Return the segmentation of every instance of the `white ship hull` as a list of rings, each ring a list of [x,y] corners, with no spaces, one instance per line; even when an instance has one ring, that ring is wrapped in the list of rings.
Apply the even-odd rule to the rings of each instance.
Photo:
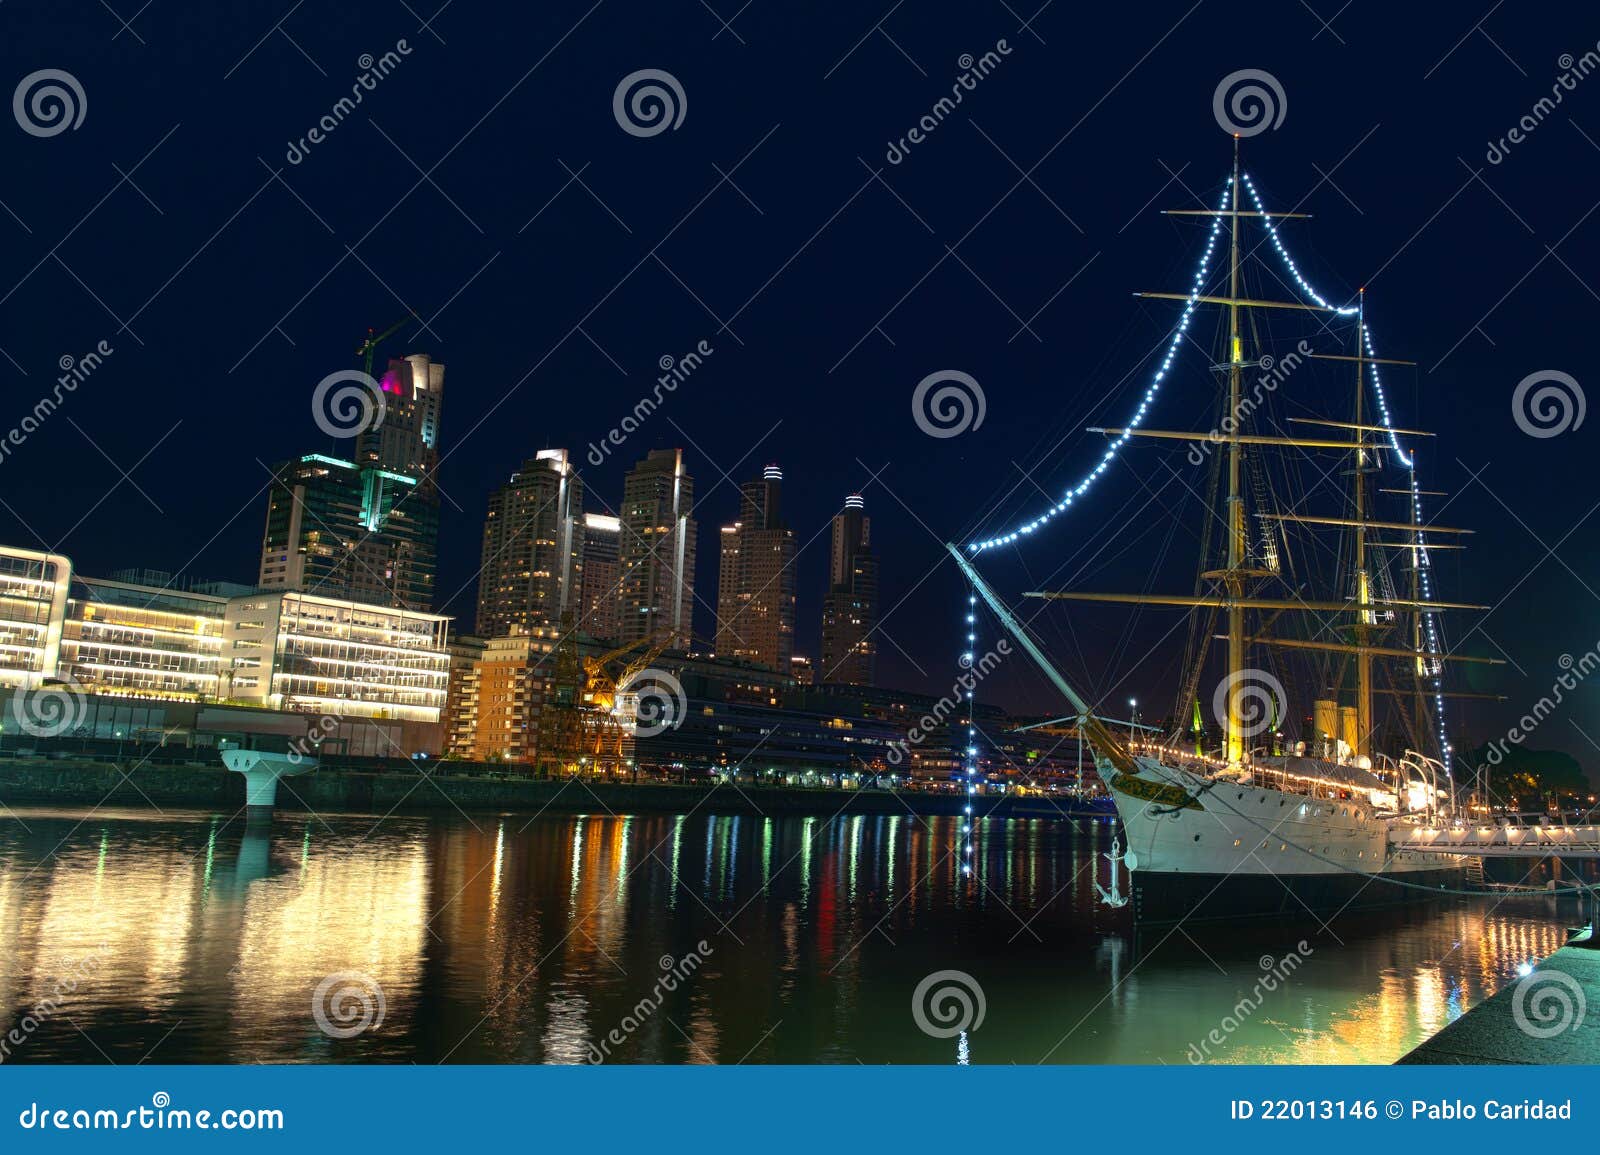
[[[1108,764],[1102,768],[1122,821],[1131,858],[1135,918],[1150,923],[1248,917],[1300,916],[1422,900],[1444,888],[1461,888],[1467,860],[1455,854],[1392,849],[1388,832],[1395,819],[1375,816],[1371,803],[1352,790],[1350,797],[1322,797],[1214,777],[1141,755],[1136,776],[1118,774]]]

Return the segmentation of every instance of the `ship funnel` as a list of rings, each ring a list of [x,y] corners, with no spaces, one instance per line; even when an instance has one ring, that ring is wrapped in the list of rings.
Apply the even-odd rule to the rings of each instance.
[[[1325,757],[1331,756],[1339,736],[1338,715],[1338,704],[1330,699],[1318,699],[1313,702],[1314,727],[1316,732],[1313,752],[1316,756]]]

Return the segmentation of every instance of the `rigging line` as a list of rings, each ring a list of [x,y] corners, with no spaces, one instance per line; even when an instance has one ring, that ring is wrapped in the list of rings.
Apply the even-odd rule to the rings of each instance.
[[[1421,528],[1423,521],[1421,496],[1416,474],[1415,458],[1406,454],[1393,430],[1379,368],[1375,361],[1368,361],[1372,384],[1383,425],[1390,430],[1390,443],[1398,459],[1409,472],[1415,538],[1419,547],[1416,558],[1417,576],[1423,601],[1432,601],[1430,573],[1431,559],[1426,551],[1426,537]],[[1435,660],[1429,664],[1429,680],[1435,703],[1435,718],[1441,760],[1449,777],[1452,748],[1447,736],[1442,688],[1442,663]],[[1263,216],[1262,220],[1268,234],[1290,273],[1311,298],[1326,306],[1326,302],[1304,278],[1288,253],[1269,217]],[[1340,308],[1340,314],[1357,313],[1361,343],[1369,358],[1377,358],[1377,353],[1370,326],[1365,321],[1363,308]],[[1429,656],[1436,659],[1439,653],[1439,630],[1434,613],[1422,610],[1420,615],[1427,638]],[[1240,174],[1258,210],[1264,212],[1261,199],[1248,175]]]
[[[1148,593],[1155,583],[1158,574],[1170,552],[1178,527],[1184,523],[1184,519],[1177,517],[1169,517],[1167,534],[1147,571],[1147,577],[1143,592]],[[1129,618],[1122,635],[1107,665],[1108,670],[1115,670],[1131,642],[1133,634],[1144,615],[1144,606],[1136,606]],[[1139,476],[1139,482],[1142,487],[1149,489],[1143,478]]]
[[[1053,623],[1059,637],[1062,633],[1063,623],[1077,656],[1079,668],[1089,668],[1091,664],[1088,660],[1073,626],[1071,613],[1070,614],[1051,615],[1046,619]],[[1019,551],[1017,557],[1032,588],[1041,588],[1035,579],[1025,556]]]
[[[1214,217],[1206,246],[1188,299],[1177,327],[1168,341],[1161,368],[1156,371],[1136,411],[1127,421],[1126,428],[1135,429],[1141,425],[1159,390],[1162,382],[1171,370],[1174,357],[1193,317],[1220,231],[1223,216]],[[1065,512],[1077,498],[1081,498],[1107,468],[1131,435],[1125,431],[1104,453],[1100,460],[1058,504],[1009,533],[968,545],[969,551],[975,554],[999,545],[1014,543],[1019,537],[1030,535],[1057,514]],[[1225,209],[1237,194],[1231,176],[1218,210]]]

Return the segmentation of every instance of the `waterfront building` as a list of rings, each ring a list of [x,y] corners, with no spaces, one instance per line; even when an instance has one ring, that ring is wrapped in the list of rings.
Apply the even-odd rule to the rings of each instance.
[[[506,636],[516,629],[559,624],[565,615],[579,610],[586,535],[583,524],[584,485],[563,449],[546,449],[527,460],[509,481],[491,494],[484,524],[476,624],[477,633],[488,638]]]
[[[61,637],[60,666],[85,690],[103,695],[214,701],[220,694],[222,626],[228,598],[157,586],[73,576]]]
[[[693,479],[685,470],[682,449],[653,450],[626,474],[620,517],[620,587],[618,641],[623,644],[646,640],[664,640],[673,648],[687,649],[692,642],[697,526],[693,515]]]
[[[818,681],[868,686],[875,683],[877,650],[876,629],[879,608],[878,565],[870,544],[870,520],[865,514],[863,497],[854,493],[846,497],[844,508],[833,519],[829,585],[823,606],[821,659]]]
[[[447,637],[448,617],[288,591],[266,591],[227,601],[223,625],[223,697],[273,708],[437,722],[445,705],[450,659]]]
[[[71,577],[71,561],[62,555],[18,548],[0,547],[0,685],[32,689],[57,673]]]
[[[417,483],[417,498],[427,501],[437,500],[436,475],[439,457],[438,445],[445,365],[433,362],[427,354],[412,354],[402,358],[391,358],[379,383],[384,395],[385,411],[382,419],[358,434],[355,459],[362,468],[387,470],[407,477]]]
[[[477,663],[483,658],[487,640],[477,635],[460,635],[449,638],[449,669],[443,726],[442,753],[450,757],[471,758],[476,735],[477,713]]]
[[[384,404],[383,418],[358,434],[350,459],[313,453],[275,466],[270,486],[258,581],[262,588],[281,588],[423,611],[431,609],[435,598],[439,505],[436,478],[444,367],[423,354],[391,359],[380,381]]]
[[[621,522],[617,516],[586,512],[583,516],[583,568],[580,590],[578,629],[589,636],[611,642],[620,636],[620,548]]]
[[[556,644],[555,629],[514,627],[509,635],[488,640],[475,666],[475,699],[471,758],[480,761],[502,761],[532,764],[537,751],[540,718],[553,670],[550,656]]]
[[[782,471],[775,463],[766,466],[760,477],[742,484],[739,520],[721,529],[716,650],[721,654],[786,673],[793,650],[795,606],[795,537],[782,516]]]
[[[258,579],[260,588],[299,590],[320,595],[426,611],[433,601],[439,508],[437,500],[426,500],[411,493],[418,483],[409,475],[321,454],[310,454],[276,465],[268,491],[268,507]]]

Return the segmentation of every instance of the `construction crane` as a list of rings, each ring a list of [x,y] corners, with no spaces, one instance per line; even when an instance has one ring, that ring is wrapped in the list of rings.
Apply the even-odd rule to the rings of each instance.
[[[379,345],[416,317],[414,313],[408,313],[406,316],[392,325],[381,334],[375,334],[375,330],[369,327],[366,337],[356,351],[356,355],[363,359],[363,370],[370,379],[372,374],[375,351]]]
[[[620,689],[658,658],[669,644],[664,640],[652,644],[647,636],[597,655],[579,657],[577,635],[570,613],[563,616],[561,635],[553,654],[554,676],[540,719],[539,759],[541,766],[572,774],[592,758],[597,765],[607,754],[620,761],[624,756],[628,734],[616,711]],[[616,664],[632,655],[618,674]]]
[[[609,677],[603,662],[595,662],[595,679],[598,684],[595,701],[603,711],[600,728],[596,736],[594,752],[598,757],[609,749],[619,761],[624,755],[625,742],[631,731],[623,723],[618,707],[618,696],[626,691],[635,677],[651,666],[667,647],[668,640],[664,639],[656,643],[627,663],[620,675],[614,679]]]
[[[584,701],[599,710],[609,713],[614,712],[618,687],[624,685],[657,658],[666,649],[666,640],[653,645],[627,665],[621,677],[610,674],[610,665],[650,641],[647,636],[598,656],[582,658],[585,676]]]

